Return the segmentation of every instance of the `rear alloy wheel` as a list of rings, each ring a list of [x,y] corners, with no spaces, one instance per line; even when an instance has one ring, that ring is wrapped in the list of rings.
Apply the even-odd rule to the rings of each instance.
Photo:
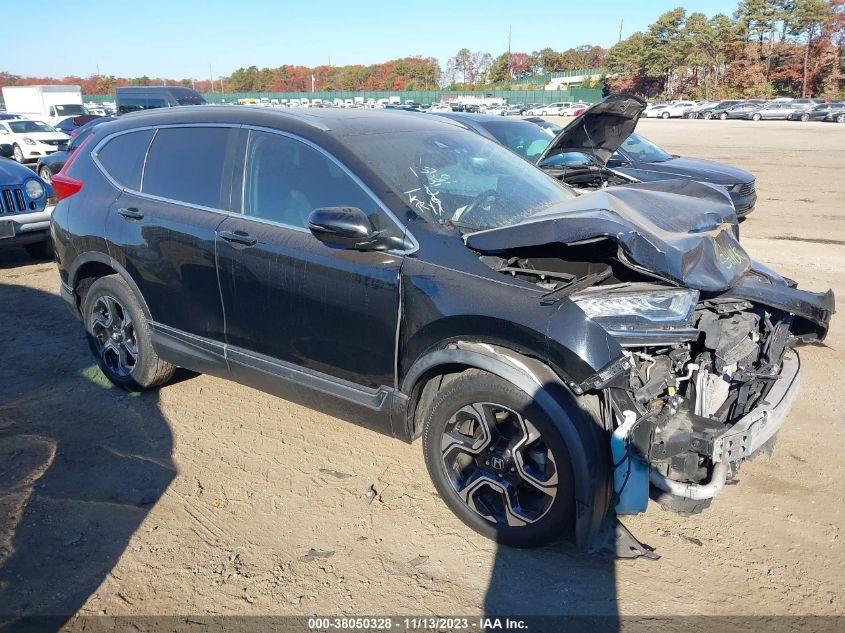
[[[509,382],[485,372],[470,370],[450,381],[431,405],[424,429],[423,445],[427,467],[439,494],[460,519],[480,533],[501,543],[517,546],[537,545],[555,540],[567,535],[570,529],[574,510],[574,496],[569,454],[560,432],[529,396]]]
[[[43,181],[49,184],[52,182],[52,173],[49,167],[43,165],[39,170],[39,175]]]
[[[25,159],[22,151],[19,145],[15,144],[13,148],[13,159],[19,163],[24,163]]]
[[[721,113],[719,116],[719,119],[722,120],[726,120],[728,117],[729,116],[725,113]]]
[[[761,116],[759,113],[755,113],[751,117],[753,121],[757,121],[761,120]]]
[[[705,114],[704,112],[703,118],[706,120],[711,120],[713,116],[711,112],[706,112]]]
[[[669,113],[667,112],[665,112],[661,114],[661,118],[665,119],[669,119],[670,117]]]
[[[810,117],[808,113],[802,113],[800,117],[800,120],[803,122],[808,122]]]
[[[83,315],[90,348],[105,376],[116,385],[130,391],[141,391],[162,385],[172,377],[176,367],[158,357],[151,343],[151,332],[143,312],[132,290],[124,280],[116,274],[98,279],[91,286],[84,298]]]
[[[838,114],[836,117],[836,122],[839,123],[845,123],[845,114]]]

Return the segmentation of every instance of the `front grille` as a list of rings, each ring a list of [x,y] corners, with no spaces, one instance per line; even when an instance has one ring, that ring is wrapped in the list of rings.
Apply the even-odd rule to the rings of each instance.
[[[63,140],[42,140],[41,143],[52,146],[57,146],[64,142]]]
[[[738,193],[738,195],[743,196],[749,196],[755,192],[755,180],[747,183],[743,184]]]
[[[26,210],[26,201],[22,189],[4,189],[0,190],[0,213],[9,213],[20,212]]]

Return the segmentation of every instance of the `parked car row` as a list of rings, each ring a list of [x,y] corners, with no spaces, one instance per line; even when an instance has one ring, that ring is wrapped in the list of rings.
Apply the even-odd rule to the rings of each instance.
[[[770,101],[759,99],[711,101],[696,102],[692,101],[657,102],[650,103],[643,113],[644,117],[667,119],[671,118],[712,119],[723,120],[740,119],[756,121],[768,120],[818,121],[845,123],[845,101],[824,101],[816,99],[798,99],[780,98]]]
[[[616,119],[606,115],[614,102],[610,99],[592,107],[564,128],[539,118],[501,120],[494,116],[466,113],[435,113],[499,143],[568,185],[581,190],[597,190],[608,186],[677,179],[711,183],[728,192],[738,217],[743,218],[753,210],[757,198],[754,174],[731,166],[710,161],[673,155],[633,131],[639,117],[633,115],[645,106],[634,106],[631,119],[622,127]],[[590,130],[595,142],[584,142],[583,129]]]

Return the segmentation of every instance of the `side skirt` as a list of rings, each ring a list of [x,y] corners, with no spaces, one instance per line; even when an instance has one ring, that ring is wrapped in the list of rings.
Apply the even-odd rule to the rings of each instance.
[[[156,322],[151,322],[153,346],[161,358],[186,369],[229,379],[307,407],[385,434],[406,439],[402,433],[395,433],[394,428],[404,430],[404,412],[407,407],[407,396],[393,388],[385,386],[371,389],[319,372],[202,337],[195,336]],[[397,425],[390,423],[395,416]]]

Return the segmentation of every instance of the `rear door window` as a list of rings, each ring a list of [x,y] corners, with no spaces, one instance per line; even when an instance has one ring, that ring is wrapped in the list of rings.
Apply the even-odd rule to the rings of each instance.
[[[181,128],[162,128],[158,130],[148,154],[141,192],[175,201],[210,208],[230,210],[229,197],[231,172],[227,168],[236,158],[239,135],[238,129],[223,127],[185,127]]]
[[[142,171],[146,154],[153,136],[153,130],[147,129],[122,134],[114,137],[105,144],[97,153],[97,158],[105,170],[116,182],[125,187],[136,191],[140,189]]]

